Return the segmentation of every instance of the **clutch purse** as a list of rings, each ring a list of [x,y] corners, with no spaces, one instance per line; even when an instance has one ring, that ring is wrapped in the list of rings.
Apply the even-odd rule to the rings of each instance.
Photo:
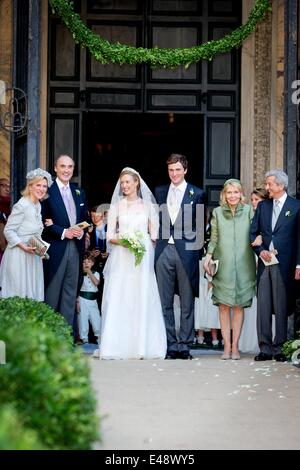
[[[49,249],[50,244],[46,242],[34,235],[32,235],[29,239],[27,243],[28,246],[35,248],[35,254],[46,259],[49,259],[49,255],[47,253],[48,247]]]
[[[209,263],[209,269],[212,277],[217,273],[219,265],[219,260],[215,260],[211,259]]]
[[[211,274],[205,273],[205,277],[207,278],[208,282],[212,282],[213,275],[214,277],[216,273],[217,273],[219,265],[219,260],[215,260],[211,259],[208,266]]]

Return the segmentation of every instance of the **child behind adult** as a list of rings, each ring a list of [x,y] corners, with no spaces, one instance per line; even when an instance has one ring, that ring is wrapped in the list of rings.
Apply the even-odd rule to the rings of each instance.
[[[102,298],[104,285],[104,281],[103,272],[108,255],[107,248],[106,237],[107,225],[106,212],[104,209],[104,204],[95,206],[90,210],[90,214],[93,224],[90,229],[86,235],[86,249],[91,252],[95,259],[95,268],[100,274],[100,282],[98,288],[98,298],[97,298],[99,310],[101,311]]]
[[[89,320],[92,326],[93,332],[99,343],[100,341],[100,329],[101,323],[100,314],[97,301],[98,291],[98,287],[100,280],[100,274],[93,269],[95,260],[91,253],[87,252],[85,255],[83,263],[83,274],[84,272],[83,280],[77,301],[78,322],[79,332],[81,343],[88,343],[89,324]]]
[[[211,332],[212,344],[212,349],[219,349],[218,331],[220,327],[218,308],[214,306],[211,299],[212,285],[207,278],[203,267],[204,261],[204,257],[199,263],[199,270],[200,274],[199,283],[199,298],[195,298],[195,327],[196,333],[195,342],[199,348],[210,348],[209,344],[206,343],[205,332]],[[210,240],[211,232],[211,223],[210,225],[211,215],[208,208],[206,208],[206,219],[205,234],[204,251],[207,252],[207,248]]]
[[[259,349],[257,333],[257,300],[256,295],[253,299],[252,306],[245,309],[244,321],[243,326],[239,340],[239,348],[241,352],[252,353],[256,354],[259,353]],[[251,196],[251,204],[255,212],[257,207],[260,202],[269,198],[268,192],[263,188],[257,188],[252,191]],[[251,244],[251,246],[260,246],[262,243],[262,238],[259,234]]]

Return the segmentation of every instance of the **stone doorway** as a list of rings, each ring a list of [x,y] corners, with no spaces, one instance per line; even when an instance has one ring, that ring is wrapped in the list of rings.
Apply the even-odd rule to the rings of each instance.
[[[130,166],[137,170],[152,190],[158,185],[169,182],[167,171],[166,160],[172,152],[185,154],[189,162],[189,168],[187,179],[194,184],[201,187],[203,183],[203,118],[202,114],[158,113],[145,113],[141,114],[133,113],[87,113],[85,118],[83,135],[85,135],[82,152],[83,157],[82,162],[83,186],[86,190],[88,201],[90,207],[96,204],[110,202],[111,196],[119,174],[123,167]]]

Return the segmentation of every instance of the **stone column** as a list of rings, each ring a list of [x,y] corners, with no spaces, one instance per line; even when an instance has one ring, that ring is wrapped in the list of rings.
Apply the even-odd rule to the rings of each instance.
[[[259,187],[263,185],[265,179],[264,175],[270,167],[270,136],[271,114],[271,84],[272,76],[271,72],[272,60],[272,13],[268,13],[263,22],[258,25],[255,34],[255,75],[254,98],[254,133],[253,162],[253,183],[255,187]]]
[[[271,95],[271,111],[270,134],[270,169],[279,168],[283,168],[284,150],[284,64],[284,49],[285,45],[284,36],[284,0],[272,1],[272,68]]]
[[[40,0],[29,0],[29,15],[28,66],[28,114],[27,139],[27,170],[31,170],[39,165],[40,151]]]
[[[40,165],[42,168],[46,168],[47,160],[47,119],[48,111],[47,104],[48,82],[48,7],[49,5],[48,0],[41,0],[41,46],[40,69]]]
[[[4,81],[7,88],[12,87],[12,75],[13,53],[12,49],[13,41],[13,17],[12,4],[11,0],[1,0],[0,3],[0,80]],[[0,125],[0,175],[10,180],[10,132],[3,130]]]
[[[241,179],[244,184],[246,195],[250,195],[252,188],[264,186],[265,172],[273,168],[283,168],[284,92],[284,81],[283,77],[284,65],[284,0],[272,0],[272,10],[258,26],[254,34],[244,42],[242,49],[241,111]],[[254,4],[254,0],[243,0],[243,23],[247,20],[249,12]]]
[[[254,96],[255,74],[255,35],[253,34],[243,43],[241,55],[241,150],[240,176],[244,189],[246,195],[249,196],[253,187],[253,174],[254,120]],[[247,20],[254,3],[254,0],[243,0],[242,9],[242,19],[243,25]]]

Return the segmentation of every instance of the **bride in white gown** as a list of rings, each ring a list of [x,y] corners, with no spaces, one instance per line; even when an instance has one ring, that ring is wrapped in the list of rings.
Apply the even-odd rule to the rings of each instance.
[[[111,251],[103,273],[105,278],[102,305],[102,326],[100,352],[100,359],[140,359],[159,358],[164,359],[166,352],[166,332],[154,268],[154,242],[156,238],[158,229],[158,216],[155,208],[153,195],[138,173],[130,168],[123,168],[119,180],[114,192],[108,216],[107,239],[111,246]],[[135,255],[120,243],[122,236],[136,233],[137,231],[143,233],[143,239],[146,250],[140,264],[135,266]]]

